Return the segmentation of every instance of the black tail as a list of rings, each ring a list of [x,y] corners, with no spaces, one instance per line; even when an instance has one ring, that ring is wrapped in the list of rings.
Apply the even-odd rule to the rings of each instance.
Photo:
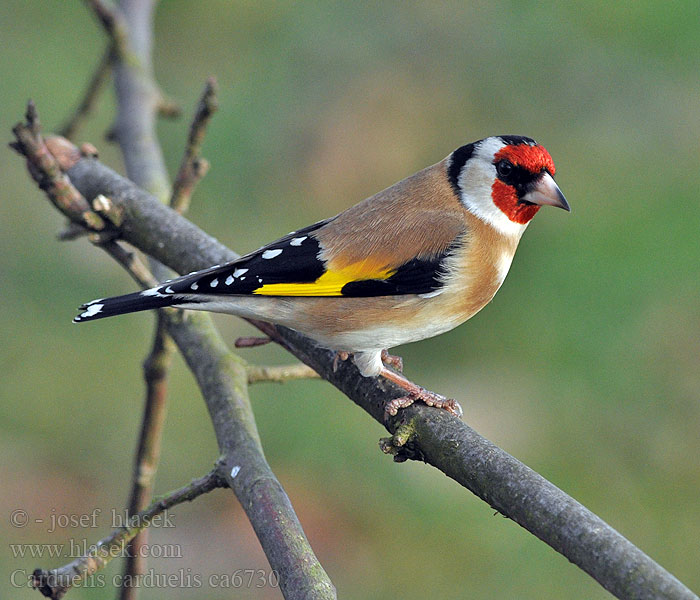
[[[181,299],[174,296],[158,293],[155,289],[143,291],[110,298],[94,300],[81,306],[82,313],[74,318],[73,322],[84,322],[122,314],[165,307],[178,303]]]

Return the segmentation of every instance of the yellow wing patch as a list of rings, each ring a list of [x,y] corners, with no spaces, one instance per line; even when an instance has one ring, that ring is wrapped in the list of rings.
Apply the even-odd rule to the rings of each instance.
[[[391,269],[379,268],[364,261],[349,265],[339,270],[328,270],[314,282],[308,283],[280,283],[264,285],[254,290],[252,294],[276,296],[342,296],[341,290],[347,284],[355,281],[375,279],[386,279],[392,276],[396,271]]]

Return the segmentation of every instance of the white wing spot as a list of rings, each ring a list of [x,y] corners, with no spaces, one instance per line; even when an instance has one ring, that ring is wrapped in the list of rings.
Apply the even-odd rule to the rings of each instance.
[[[214,278],[210,283],[210,285],[213,289],[214,288],[218,285],[218,279]]]
[[[88,309],[79,316],[82,318],[88,318],[94,316],[100,312],[105,304],[97,303],[95,304],[91,304],[86,308]]]
[[[290,241],[290,245],[293,246],[300,246],[308,237],[309,236],[304,236],[302,237],[298,237],[294,238]]]
[[[249,269],[245,268],[237,268],[233,273],[233,277],[236,278],[237,278],[248,272]]]
[[[174,291],[171,286],[168,286],[164,291],[165,293],[170,294],[174,294]]]
[[[246,278],[247,277],[243,276],[239,279],[241,279],[241,281],[245,280]]]
[[[238,475],[241,469],[241,467],[237,465],[233,467],[231,471],[231,477],[234,478]]]
[[[226,278],[225,282],[225,285],[230,286],[233,282],[234,281],[234,277],[231,275],[230,275]]]
[[[190,285],[191,290],[196,290],[198,289],[198,285],[197,282],[195,282]]]
[[[159,297],[164,295],[160,293],[160,288],[153,288],[142,291],[141,294],[143,296],[157,296]]]
[[[265,259],[272,259],[278,256],[282,253],[283,249],[272,249],[270,250],[265,250],[262,254],[262,258]]]

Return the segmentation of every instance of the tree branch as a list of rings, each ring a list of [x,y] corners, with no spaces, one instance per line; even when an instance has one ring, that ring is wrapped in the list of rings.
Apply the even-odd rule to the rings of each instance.
[[[193,481],[188,485],[166,495],[145,510],[131,516],[127,524],[90,547],[87,553],[68,564],[48,571],[39,569],[34,571],[32,577],[32,586],[45,596],[56,600],[60,600],[70,588],[80,581],[102,569],[114,558],[123,554],[129,542],[138,534],[146,529],[153,519],[165,511],[179,504],[192,501],[201,495],[221,487],[226,487],[227,483],[217,468],[202,478]]]
[[[416,404],[385,423],[391,433],[401,425],[407,426],[412,434],[403,436],[400,458],[422,459],[436,467],[557,550],[588,573],[620,599],[698,599],[685,586],[608,525],[556,487],[475,432],[462,422],[440,411]],[[121,231],[126,240],[178,271],[184,273],[234,259],[237,255],[185,219],[174,214],[156,200],[94,159],[86,158],[75,161],[75,155],[63,152],[61,161],[72,182],[89,198],[101,193],[109,195],[124,211],[125,218]],[[362,378],[351,361],[344,361],[333,371],[333,353],[319,347],[312,341],[293,331],[261,322],[253,322],[256,326],[338,388],[379,422],[383,422],[385,402],[403,393],[387,380]]]

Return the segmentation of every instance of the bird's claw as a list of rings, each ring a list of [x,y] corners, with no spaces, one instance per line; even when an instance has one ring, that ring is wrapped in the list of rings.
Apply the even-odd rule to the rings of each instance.
[[[458,418],[462,418],[463,412],[461,406],[456,400],[448,398],[422,388],[414,392],[410,392],[405,396],[393,399],[386,404],[385,409],[385,418],[396,415],[400,409],[406,408],[418,401],[422,402],[428,406],[444,409]]]
[[[401,373],[403,372],[403,359],[399,356],[392,355],[386,350],[381,350],[381,359],[384,364],[393,368],[397,371]]]

